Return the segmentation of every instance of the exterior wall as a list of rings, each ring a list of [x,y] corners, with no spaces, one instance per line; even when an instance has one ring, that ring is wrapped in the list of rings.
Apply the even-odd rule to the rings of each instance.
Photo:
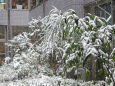
[[[49,10],[53,9],[53,5],[54,6],[63,12],[69,9],[74,9],[78,15],[79,17],[83,17],[84,15],[84,5],[94,1],[96,0],[48,0],[43,4],[42,4],[35,8],[29,11],[30,10],[11,10],[11,25],[14,26],[27,26],[29,21],[33,18],[38,18],[39,16],[44,17],[44,15],[46,16],[51,11]],[[1,10],[0,13],[0,25],[7,25],[7,10]]]
[[[69,9],[74,9],[77,13],[79,17],[83,17],[84,15],[84,11],[83,7],[84,3],[84,0],[48,0],[46,3],[46,14],[47,16],[49,12],[52,8],[52,6],[55,6],[56,7],[63,12],[64,11],[65,11]]]
[[[91,3],[95,1],[100,1],[98,0],[84,0],[84,4],[86,4]]]
[[[1,10],[0,13],[0,25],[7,25],[7,18],[8,20],[7,15],[7,11],[5,10]]]
[[[11,25],[16,26],[20,26],[27,25],[29,21],[29,11],[21,10],[11,10],[10,18],[11,20]],[[0,25],[7,25],[7,23],[8,21],[7,22],[8,18],[7,15],[8,17],[7,12],[7,10],[1,10],[0,13]]]
[[[41,4],[41,5],[37,7],[32,9],[31,11],[30,9],[29,16],[29,20],[33,19],[34,18],[38,18],[39,16],[43,17],[43,4]]]
[[[68,10],[69,9],[74,9],[77,13],[79,17],[83,17],[84,15],[84,0],[49,0],[45,2],[43,6],[43,4],[42,4],[39,6],[35,8],[30,11],[30,20],[33,18],[37,18],[39,16],[43,17],[44,14],[45,16],[49,14],[47,13],[49,13],[52,8],[53,10],[53,6],[54,6],[63,12],[64,11]],[[44,5],[44,9],[43,8]]]
[[[11,25],[14,26],[27,26],[29,21],[31,21],[32,18],[38,18],[39,16],[44,17],[44,15],[47,16],[51,9],[53,9],[52,5],[53,6],[54,6],[63,12],[69,9],[74,9],[78,15],[79,17],[83,17],[85,13],[84,7],[86,4],[98,1],[101,1],[99,0],[48,0],[43,4],[42,4],[35,8],[29,11],[30,10],[11,10]],[[1,10],[0,13],[0,25],[7,25],[7,10]]]
[[[29,11],[27,10],[28,11],[22,10],[11,10],[11,25],[16,26],[23,26],[28,25],[29,19]]]

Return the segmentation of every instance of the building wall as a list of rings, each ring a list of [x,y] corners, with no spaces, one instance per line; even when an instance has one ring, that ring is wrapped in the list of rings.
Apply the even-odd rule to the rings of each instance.
[[[11,21],[11,25],[16,26],[24,26],[28,24],[29,20],[29,11],[21,10],[11,10],[11,14],[10,17]],[[0,13],[0,25],[7,25],[7,21],[8,23],[7,19],[8,20],[7,10],[1,10]]]
[[[1,10],[0,13],[0,25],[7,25],[7,11],[5,10]]]
[[[53,9],[53,5],[54,6],[63,12],[69,9],[74,9],[78,15],[79,17],[83,17],[85,13],[84,10],[84,6],[89,3],[99,1],[101,0],[47,0],[44,5],[42,4],[37,7],[32,9],[33,10],[28,11],[30,10],[11,10],[11,25],[16,26],[24,26],[26,25],[27,27],[29,20],[30,22],[32,18],[38,18],[39,16],[43,17],[49,14],[50,10]],[[7,11],[5,10],[1,10],[0,13],[0,25],[7,25]]]
[[[79,17],[83,17],[84,15],[84,5],[91,2],[96,1],[94,0],[47,0],[44,5],[42,4],[37,7],[32,9],[33,10],[28,11],[30,10],[11,10],[11,25],[16,26],[24,26],[26,25],[27,27],[29,20],[30,22],[32,18],[38,18],[39,16],[43,17],[49,14],[50,10],[53,9],[53,5],[54,6],[63,12],[69,9],[74,9],[78,15]],[[0,25],[7,25],[7,10],[1,10],[0,13]]]
[[[86,4],[91,3],[95,1],[100,1],[98,0],[84,0],[84,4]]]
[[[16,26],[24,26],[28,25],[29,19],[29,11],[27,10],[28,11],[22,10],[11,10],[11,25]]]
[[[54,6],[63,12],[69,9],[74,9],[77,13],[79,17],[83,17],[84,15],[84,0],[47,0],[44,5],[45,10],[44,8],[43,10],[43,4],[42,4],[39,6],[35,8],[30,11],[30,20],[33,18],[37,18],[39,16],[43,17],[44,14],[45,16],[49,14],[50,10],[53,9],[53,5]]]
[[[29,20],[33,19],[34,18],[38,18],[39,16],[43,17],[43,4],[41,4],[41,5],[37,7],[32,9],[31,11],[30,9],[29,16]]]

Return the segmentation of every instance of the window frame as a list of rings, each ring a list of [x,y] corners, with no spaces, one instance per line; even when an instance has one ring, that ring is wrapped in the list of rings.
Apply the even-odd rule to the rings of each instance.
[[[20,10],[25,10],[25,11],[30,9],[30,0],[27,0],[27,9],[13,9],[12,6],[12,0],[10,0],[10,9],[13,10],[17,10],[15,11]]]
[[[49,0],[42,0],[41,3],[40,3],[36,5],[32,8],[31,5],[31,1],[33,0],[28,0],[28,6],[27,4],[28,8],[26,9],[13,9],[12,6],[12,0],[10,0],[10,10],[16,11],[20,10],[18,11],[22,10],[21,11],[25,10],[23,11],[28,11],[33,9],[39,6],[45,2]],[[5,3],[4,9],[0,9],[1,10],[7,10],[8,9],[7,6],[8,8],[7,2],[8,4],[8,0],[5,0],[6,4]]]
[[[90,14],[96,15],[95,10],[95,8],[99,6],[100,5],[107,4],[105,3],[110,3],[111,1],[111,17],[112,15],[112,0],[99,0],[101,1],[93,2],[89,3],[84,5],[84,13],[85,11],[84,16],[88,14],[86,13],[92,13]],[[112,23],[113,25],[113,20]]]
[[[31,10],[41,5],[45,2],[49,0],[42,0],[41,3],[38,4],[32,8],[31,5],[31,1],[33,0],[30,0],[30,10]]]

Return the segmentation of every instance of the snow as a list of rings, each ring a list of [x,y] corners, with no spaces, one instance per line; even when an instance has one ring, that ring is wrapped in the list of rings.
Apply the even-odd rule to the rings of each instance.
[[[11,62],[11,58],[9,57],[5,57],[5,63],[7,63],[7,64]]]
[[[88,82],[86,83],[81,81],[77,81],[70,79],[63,79],[59,77],[55,76],[51,77],[40,74],[41,75],[35,76],[37,77],[26,78],[22,80],[15,80],[13,83],[12,81],[5,83],[4,82],[0,83],[0,86],[100,86],[100,85],[100,84],[104,83],[103,84],[105,83],[106,85],[105,86],[107,86],[107,84],[104,82],[100,82],[95,85],[91,84],[94,82]],[[103,86],[102,84],[101,86],[102,86]]]
[[[95,85],[93,81],[85,82],[83,80],[79,81],[80,80],[69,79],[65,78],[66,76],[65,72],[70,72],[74,68],[76,68],[75,72],[74,70],[75,75],[77,75],[78,71],[77,69],[82,68],[83,68],[83,63],[84,59],[90,55],[105,60],[110,62],[111,68],[108,70],[115,75],[114,68],[114,62],[112,58],[111,57],[108,61],[109,53],[103,50],[103,44],[107,44],[106,43],[110,44],[111,42],[111,37],[114,26],[109,25],[105,25],[105,24],[100,17],[94,16],[94,19],[91,18],[92,15],[87,16],[83,18],[79,18],[76,14],[74,10],[70,10],[66,12],[62,13],[61,12],[61,11],[56,8],[49,13],[49,15],[43,18],[33,19],[29,24],[29,28],[32,30],[28,33],[29,32],[24,32],[16,36],[11,40],[9,41],[8,46],[12,47],[12,52],[15,53],[13,58],[13,62],[9,63],[10,58],[5,58],[5,62],[3,66],[0,67],[0,86],[51,86],[104,86],[101,84],[105,84],[105,86],[110,86],[104,81],[99,81],[95,83]],[[111,56],[112,56],[115,50],[113,50],[115,49],[111,50]],[[39,37],[34,40],[31,38],[36,37],[36,35]],[[101,26],[98,26],[96,22],[101,23]],[[107,64],[103,66],[106,68]],[[87,68],[84,67],[85,71]],[[50,66],[54,66],[54,68],[52,67]]]
[[[89,23],[91,26],[96,27],[95,21],[91,20],[90,19]]]

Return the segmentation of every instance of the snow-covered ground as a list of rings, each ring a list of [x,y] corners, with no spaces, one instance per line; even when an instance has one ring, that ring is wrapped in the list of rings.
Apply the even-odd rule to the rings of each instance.
[[[91,84],[95,82],[86,82],[80,81],[69,79],[63,79],[60,77],[53,76],[51,77],[41,74],[37,75],[33,77],[25,78],[21,80],[17,80],[5,82],[0,83],[0,86],[110,86],[104,83],[106,82],[99,82],[94,85],[95,84]]]
[[[0,67],[0,86],[103,86],[104,83],[105,85],[106,86],[110,86],[108,85],[104,82],[103,81],[101,82],[102,81],[95,83],[97,84],[93,85],[94,82],[88,81],[90,82],[86,82],[78,80],[63,78],[61,76],[57,76],[53,75],[50,69],[46,68],[43,66],[41,66],[39,65],[38,69],[34,69],[34,67],[30,66],[30,69],[24,68],[20,70],[19,69],[15,69],[15,66],[14,68],[13,63],[9,63],[11,64],[4,64],[4,65]]]

